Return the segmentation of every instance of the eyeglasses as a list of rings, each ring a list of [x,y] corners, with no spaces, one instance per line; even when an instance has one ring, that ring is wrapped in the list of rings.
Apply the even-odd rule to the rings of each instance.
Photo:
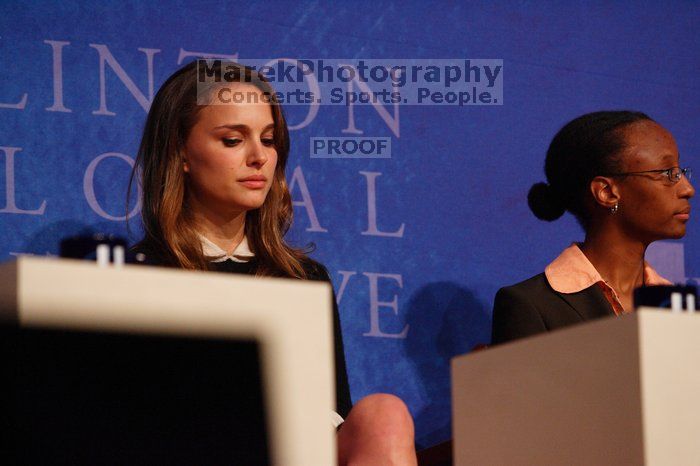
[[[602,176],[622,176],[641,175],[645,174],[654,173],[664,174],[668,177],[669,181],[673,183],[677,183],[683,175],[688,180],[690,180],[692,175],[692,168],[687,168],[673,167],[668,169],[662,169],[643,171],[636,172],[616,173],[604,175]]]

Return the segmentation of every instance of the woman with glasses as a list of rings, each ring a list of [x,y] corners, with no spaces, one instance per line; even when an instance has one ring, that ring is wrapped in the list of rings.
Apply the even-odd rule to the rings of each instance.
[[[633,290],[642,285],[671,284],[656,273],[644,260],[646,248],[655,240],[683,238],[690,213],[690,200],[695,191],[690,182],[691,169],[680,167],[679,154],[674,138],[667,130],[643,113],[628,111],[605,111],[586,114],[571,121],[556,134],[548,149],[545,162],[546,182],[533,185],[528,196],[529,207],[538,219],[554,221],[568,211],[573,214],[585,232],[585,240],[568,247],[538,275],[515,285],[500,289],[495,298],[493,314],[492,343],[497,344],[605,316],[626,314],[633,311]]]

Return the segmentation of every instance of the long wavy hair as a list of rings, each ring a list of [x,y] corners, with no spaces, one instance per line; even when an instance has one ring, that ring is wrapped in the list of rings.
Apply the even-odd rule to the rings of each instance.
[[[134,179],[139,179],[142,190],[142,220],[146,236],[135,248],[151,252],[167,265],[195,270],[209,270],[209,263],[203,252],[192,213],[188,207],[188,180],[183,168],[186,141],[204,105],[198,104],[198,96],[211,102],[212,92],[226,83],[198,84],[198,66],[196,60],[183,67],[169,77],[156,94],[148,114],[136,161],[129,185],[129,193]],[[255,254],[258,265],[256,275],[308,278],[303,265],[308,261],[305,251],[293,248],[286,244],[283,238],[291,225],[293,213],[291,198],[285,176],[285,170],[289,152],[289,133],[282,109],[271,86],[262,75],[248,67],[232,62],[215,61],[207,70],[226,74],[228,79],[253,85],[261,91],[271,107],[274,125],[274,144],[277,154],[277,163],[271,188],[262,206],[246,213],[245,232],[251,251]]]

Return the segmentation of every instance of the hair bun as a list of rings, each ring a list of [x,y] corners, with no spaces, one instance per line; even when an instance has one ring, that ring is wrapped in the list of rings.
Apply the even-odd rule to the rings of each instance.
[[[539,182],[532,186],[528,194],[528,205],[536,217],[542,220],[551,221],[558,219],[564,214],[566,207],[562,202],[560,197],[554,191],[551,186],[543,182]]]

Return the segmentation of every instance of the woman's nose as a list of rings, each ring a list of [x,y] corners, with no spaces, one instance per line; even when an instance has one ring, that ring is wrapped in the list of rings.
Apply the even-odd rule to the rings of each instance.
[[[261,167],[267,162],[268,156],[266,151],[266,147],[260,142],[255,143],[251,144],[249,153],[247,159],[248,164],[253,166],[257,166]]]
[[[680,189],[680,193],[681,197],[686,198],[690,198],[694,196],[695,190],[692,184],[688,178],[684,174],[680,181],[681,184]]]

